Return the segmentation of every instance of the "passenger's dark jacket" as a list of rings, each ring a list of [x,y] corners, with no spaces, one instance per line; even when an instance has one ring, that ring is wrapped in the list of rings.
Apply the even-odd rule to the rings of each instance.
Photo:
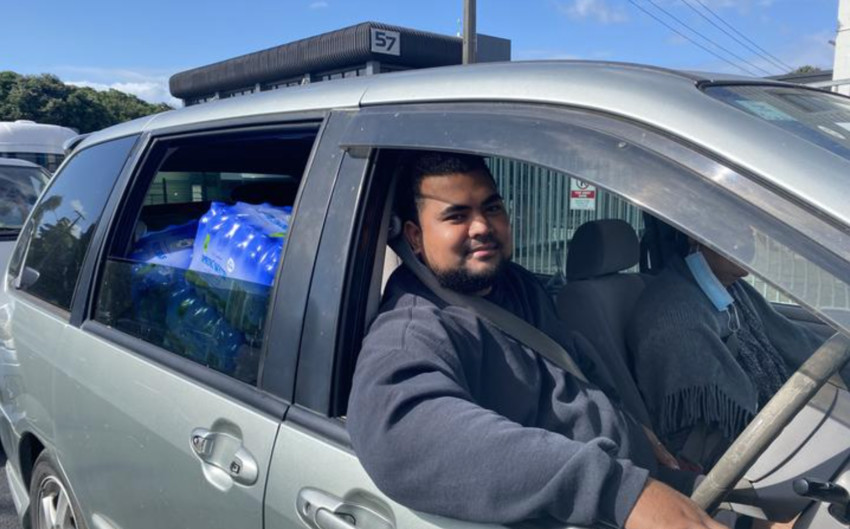
[[[657,472],[654,454],[638,423],[623,414],[597,386],[583,384],[463,307],[446,306],[402,266],[391,278],[380,314],[370,329],[357,364],[349,406],[348,429],[356,452],[372,479],[389,497],[416,510],[477,522],[508,523],[549,516],[565,523],[623,525],[651,472]],[[593,354],[586,339],[565,332],[542,285],[527,271],[512,263],[488,298],[547,332],[571,353],[591,380],[601,376],[589,359]],[[688,476],[680,476],[680,488],[687,488]]]
[[[748,324],[744,320],[748,313],[759,320],[758,324],[792,372],[824,341],[805,328],[789,320],[776,311],[753,287],[740,279],[728,288],[736,300],[734,305],[747,304],[734,310],[718,311],[697,284],[684,260],[677,258],[651,282],[638,301],[628,332],[629,347],[634,355],[637,379],[652,419],[654,430],[670,450],[709,469],[759,410],[756,387],[739,360],[737,351],[742,346],[733,329]],[[850,372],[849,367],[844,369],[845,379]],[[698,433],[696,442],[690,435]]]

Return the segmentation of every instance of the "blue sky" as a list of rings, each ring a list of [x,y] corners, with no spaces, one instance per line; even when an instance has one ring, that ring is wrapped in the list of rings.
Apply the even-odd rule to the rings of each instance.
[[[153,101],[168,101],[167,80],[173,73],[369,20],[453,35],[459,31],[462,12],[462,0],[230,0],[133,2],[110,0],[0,0],[4,23],[0,38],[0,69],[26,74],[53,73],[65,81],[99,88],[114,87]],[[678,68],[742,73],[733,63],[760,75],[782,73],[773,60],[794,67],[808,64],[831,69],[833,48],[828,42],[835,37],[838,0],[478,0],[478,32],[511,39],[514,60],[565,58],[628,61]],[[765,58],[746,48],[706,20],[712,20],[742,41],[747,42],[704,9],[703,5],[776,58]],[[692,44],[645,13],[637,5],[726,59],[729,63]],[[668,16],[676,17],[708,39],[703,40]]]

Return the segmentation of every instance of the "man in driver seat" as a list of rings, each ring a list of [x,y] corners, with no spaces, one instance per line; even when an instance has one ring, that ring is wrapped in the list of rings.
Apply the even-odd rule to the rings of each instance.
[[[533,519],[553,519],[563,524],[634,528],[723,528],[676,488],[690,493],[695,475],[659,465],[653,443],[641,425],[620,409],[611,383],[587,341],[564,331],[548,295],[530,272],[511,261],[511,229],[505,207],[489,170],[480,157],[440,153],[418,153],[408,160],[397,203],[404,220],[403,235],[413,250],[445,289],[489,300],[542,330],[569,352],[590,381],[586,383],[540,356],[470,309],[445,303],[403,266],[390,278],[381,311],[364,341],[355,373],[348,411],[348,428],[355,451],[373,480],[389,497],[413,509],[468,521],[507,524]]]

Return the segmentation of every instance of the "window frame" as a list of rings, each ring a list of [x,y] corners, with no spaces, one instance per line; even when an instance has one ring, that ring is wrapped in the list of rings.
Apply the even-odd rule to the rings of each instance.
[[[161,365],[181,375],[215,389],[257,409],[282,418],[291,400],[297,351],[285,343],[270,344],[272,329],[280,325],[265,325],[258,384],[253,386],[99,322],[94,319],[98,293],[108,257],[117,236],[126,226],[118,225],[124,215],[124,208],[139,194],[144,195],[150,182],[145,179],[144,172],[153,161],[157,145],[176,138],[197,139],[227,135],[314,129],[316,134],[299,187],[293,210],[293,218],[298,217],[298,210],[315,211],[323,218],[325,214],[322,196],[336,176],[335,168],[317,161],[316,154],[327,141],[326,136],[334,136],[334,127],[329,125],[326,111],[297,112],[170,127],[145,133],[139,150],[115,186],[102,219],[104,229],[96,240],[98,246],[87,265],[89,279],[84,298],[75,309],[84,331]],[[300,331],[304,305],[290,298],[283,290],[298,290],[298,284],[282,290],[280,280],[282,267],[295,274],[297,270],[312,270],[311,252],[306,251],[307,259],[282,258],[270,296],[267,321],[278,321],[282,318],[293,318],[286,323]],[[302,222],[294,220],[287,247],[311,248],[311,231]],[[267,363],[277,367],[276,371],[291,371],[291,380],[285,380],[270,389],[262,383],[262,375]],[[286,297],[286,303],[279,302],[282,297]]]
[[[850,252],[850,237],[843,226],[759,177],[712,153],[705,148],[646,125],[596,111],[544,104],[518,103],[427,103],[367,107],[358,112],[339,147],[362,158],[378,149],[424,149],[474,153],[486,156],[500,156],[534,164],[580,178],[623,197],[650,214],[677,227],[687,226],[686,230],[705,240],[715,240],[713,234],[718,232],[706,222],[694,222],[685,197],[698,195],[700,209],[710,212],[718,203],[779,233],[784,241],[794,240],[790,248],[806,250],[815,262],[834,274],[837,266],[846,265]],[[302,362],[309,357],[311,368],[309,375],[300,369],[295,403],[337,425],[342,425],[335,413],[345,405],[337,389],[340,385],[338,367],[346,362],[353,338],[340,333],[361,310],[357,305],[367,301],[350,294],[364,289],[362,283],[371,281],[370,273],[357,269],[358,258],[374,258],[374,254],[358,254],[358,248],[367,248],[370,227],[361,222],[371,202],[369,195],[379,186],[370,185],[375,166],[370,162],[362,172],[354,215],[337,227],[358,226],[341,257],[346,266],[333,276],[314,275],[314,288],[326,287],[332,282],[343,287],[333,300],[315,301],[314,306],[322,311],[308,311],[308,319],[335,315],[333,343],[328,339],[301,349]],[[652,174],[640,180],[602,174],[590,179],[585,175],[574,175],[557,161],[564,157],[551,148],[554,142],[562,142],[577,133],[603,135],[620,141],[618,147],[642,149],[652,159],[683,168],[688,177],[673,178]],[[660,211],[649,190],[654,184],[684,191],[682,204],[669,205]],[[320,251],[339,252],[339,248],[325,250],[325,244],[341,244],[339,239],[323,241]],[[343,443],[346,436],[337,432],[334,439]],[[828,233],[828,237],[821,239],[814,237],[814,233]],[[843,322],[845,330],[850,326],[849,320]],[[795,219],[793,226],[783,219]],[[846,270],[837,277],[848,277]]]

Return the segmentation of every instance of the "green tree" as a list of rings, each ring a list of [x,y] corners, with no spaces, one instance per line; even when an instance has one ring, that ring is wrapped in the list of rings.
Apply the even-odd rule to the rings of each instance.
[[[797,74],[814,73],[822,71],[821,68],[815,66],[809,65],[803,65],[788,73],[791,74]]]
[[[26,119],[42,123],[61,125],[75,129],[82,133],[98,130],[121,122],[172,109],[166,104],[150,104],[134,96],[113,89],[101,92],[85,87],[78,87],[64,84],[58,77],[49,74],[35,75],[22,75],[9,71],[1,71],[0,76],[0,121],[12,121],[20,119]]]

